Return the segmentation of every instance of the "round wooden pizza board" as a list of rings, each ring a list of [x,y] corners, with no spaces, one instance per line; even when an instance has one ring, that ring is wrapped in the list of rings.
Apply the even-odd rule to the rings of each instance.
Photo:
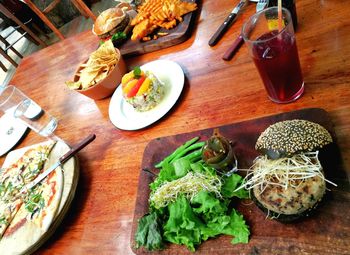
[[[47,231],[40,236],[34,243],[28,245],[25,249],[21,249],[17,254],[31,254],[41,246],[55,231],[62,221],[70,206],[74,197],[79,178],[79,166],[77,158],[75,156],[69,160],[61,167],[59,167],[63,174],[63,184],[62,193],[59,206],[53,219]],[[45,164],[45,168],[49,166],[55,162],[65,153],[70,149],[68,145],[63,142],[57,142],[52,150],[46,163]],[[8,154],[3,165],[5,167],[16,161],[20,157],[24,154],[23,153],[31,147],[39,145],[37,144],[32,146],[13,151]]]

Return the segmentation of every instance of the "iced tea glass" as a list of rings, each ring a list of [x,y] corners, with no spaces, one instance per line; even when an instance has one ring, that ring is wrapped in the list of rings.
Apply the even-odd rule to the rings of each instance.
[[[273,102],[280,103],[288,103],[296,100],[304,93],[304,83],[297,49],[296,40],[293,28],[293,24],[290,12],[286,9],[282,7],[282,29],[279,30],[278,17],[278,7],[270,7],[250,17],[244,25],[242,29],[242,34],[245,42],[248,47],[251,56],[257,68],[269,97]]]

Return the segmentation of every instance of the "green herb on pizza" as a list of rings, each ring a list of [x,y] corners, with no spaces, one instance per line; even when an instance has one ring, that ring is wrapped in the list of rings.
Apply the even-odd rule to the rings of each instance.
[[[155,166],[160,169],[158,176],[150,185],[151,192],[149,200],[149,209],[150,213],[142,217],[139,221],[137,231],[135,235],[136,248],[144,247],[148,250],[158,250],[163,248],[166,242],[184,245],[192,252],[204,241],[221,234],[232,235],[232,244],[248,242],[250,231],[242,215],[234,208],[233,196],[240,199],[249,198],[249,193],[244,189],[234,192],[239,187],[243,184],[243,179],[240,175],[233,173],[227,174],[229,168],[221,171],[208,164],[202,159],[205,142],[198,142],[199,138],[195,137],[182,145]]]
[[[5,216],[1,216],[0,219],[0,224],[7,224],[7,220]]]
[[[42,195],[42,192],[33,192],[32,194],[31,192],[25,202],[25,208],[28,212],[32,213],[38,211],[39,211],[44,208],[45,204],[45,201]]]

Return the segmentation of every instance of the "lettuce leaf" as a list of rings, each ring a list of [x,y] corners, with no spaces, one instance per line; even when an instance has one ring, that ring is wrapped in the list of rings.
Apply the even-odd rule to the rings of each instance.
[[[201,231],[205,226],[201,221],[194,213],[188,200],[184,196],[180,196],[175,202],[169,205],[169,218],[163,227],[164,231],[163,237],[166,240],[173,243],[186,245],[190,251],[195,251],[195,246],[201,243],[202,240],[201,235]]]
[[[177,179],[175,174],[175,170],[173,164],[167,163],[169,162],[164,162],[162,168],[154,182],[153,182],[149,185],[151,190],[154,191],[164,183],[164,182],[173,180]]]
[[[206,240],[211,237],[215,237],[217,235],[221,234],[226,225],[230,224],[230,217],[226,215],[228,208],[227,209],[228,201],[221,201],[212,194],[204,191],[202,191],[193,198],[192,203],[193,211],[204,220],[206,227],[201,229],[202,239]]]
[[[175,201],[159,209],[155,208],[154,204],[150,203],[150,210],[153,212],[140,219],[137,232],[135,236],[137,248],[143,246],[149,250],[154,250],[163,248],[163,242],[167,241],[176,244],[185,245],[190,251],[194,251],[197,246],[209,238],[224,234],[233,236],[232,244],[241,243],[247,243],[250,235],[249,228],[246,224],[241,214],[232,207],[231,199],[234,197],[243,198],[249,198],[249,193],[246,189],[235,190],[243,184],[243,178],[237,174],[233,174],[230,176],[220,176],[222,185],[220,191],[221,197],[204,189],[191,197],[191,201],[184,196],[180,194]],[[164,183],[173,181],[185,176],[190,172],[206,174],[212,176],[217,176],[216,170],[201,160],[200,150],[196,148],[203,145],[198,144],[194,144],[199,138],[194,138],[180,147],[173,153],[156,165],[160,170],[157,178],[149,185],[153,194]]]
[[[191,169],[191,164],[189,160],[184,158],[180,158],[173,162],[174,169],[175,175],[178,178],[180,178],[186,175]]]
[[[234,236],[232,243],[247,243],[250,234],[248,226],[246,225],[242,215],[239,214],[236,210],[232,209],[230,213],[228,208],[229,200],[227,199],[221,200],[215,197],[215,195],[205,191],[201,191],[189,202],[184,196],[180,196],[176,201],[168,206],[169,212],[169,217],[163,228],[164,232],[163,236],[165,240],[173,243],[186,245],[190,251],[195,251],[195,247],[204,241],[211,237],[214,237],[220,234],[225,234]]]
[[[149,214],[144,216],[139,220],[136,235],[135,233],[136,248],[143,246],[147,249],[151,251],[152,250],[158,250],[163,248],[163,239],[160,231],[161,227],[158,216],[156,212],[153,212]]]
[[[249,228],[246,224],[244,219],[242,215],[238,213],[235,209],[232,209],[230,216],[231,219],[229,224],[225,227],[222,233],[225,234],[234,236],[234,240],[233,238],[231,242],[232,244],[243,243],[248,243],[250,233]]]
[[[192,199],[191,203],[194,207],[193,211],[197,213],[197,214],[201,214],[203,218],[207,222],[211,221],[216,216],[224,214],[226,214],[227,210],[227,203],[218,199],[212,194],[205,191],[201,191]]]
[[[192,201],[193,207],[194,207],[193,211],[199,214],[200,217],[203,218],[207,226],[201,230],[203,240],[206,240],[210,237],[215,237],[216,235],[223,234],[234,236],[232,243],[247,243],[250,232],[248,227],[245,223],[243,216],[233,209],[229,215],[228,210],[229,199],[220,200],[216,198],[213,194],[203,191],[196,195]]]
[[[237,197],[241,199],[249,198],[249,192],[245,189],[243,188],[236,191],[235,190],[242,185],[243,181],[243,177],[237,174],[232,174],[231,176],[227,177],[225,176],[223,180],[223,183],[224,181],[221,191],[221,195],[222,193],[223,197],[228,198]]]

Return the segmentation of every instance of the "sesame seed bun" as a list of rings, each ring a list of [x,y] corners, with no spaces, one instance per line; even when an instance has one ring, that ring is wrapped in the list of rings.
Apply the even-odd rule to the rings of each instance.
[[[280,158],[286,156],[290,156],[297,153],[315,151],[333,142],[331,135],[325,128],[318,124],[310,121],[297,119],[293,120],[289,120],[278,122],[268,127],[259,137],[254,148],[260,152],[267,155],[273,159]]]

